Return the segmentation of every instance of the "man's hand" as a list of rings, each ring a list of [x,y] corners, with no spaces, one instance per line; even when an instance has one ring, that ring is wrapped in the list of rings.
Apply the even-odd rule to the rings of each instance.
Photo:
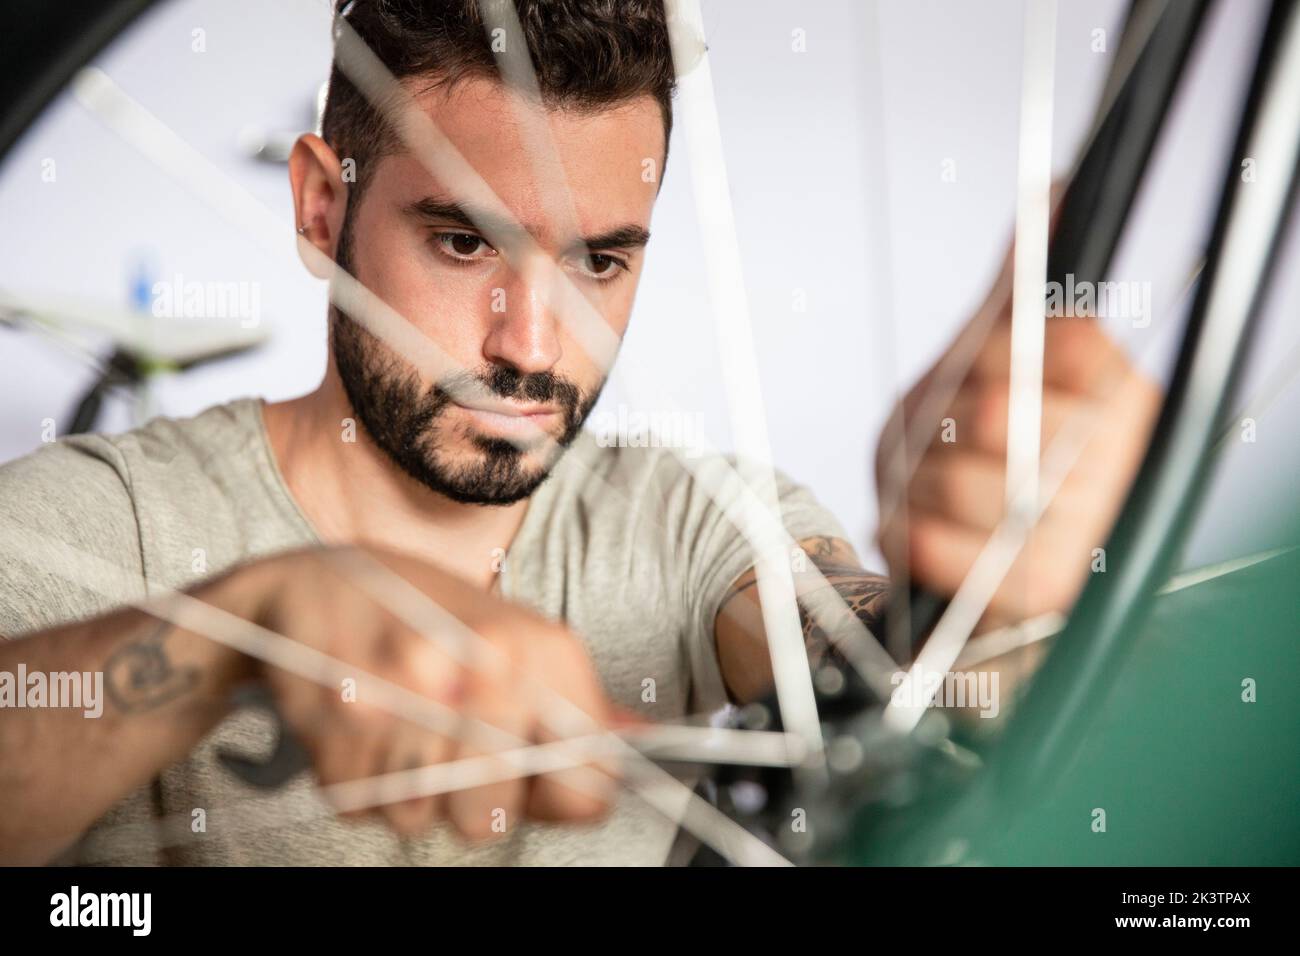
[[[389,552],[346,550],[296,552],[245,566],[213,586],[226,604],[233,588],[251,620],[357,670],[354,695],[338,682],[325,686],[268,665],[258,666],[254,675],[267,683],[288,726],[310,752],[319,781],[325,786],[556,739],[546,726],[544,686],[570,699],[591,717],[593,733],[615,718],[583,646],[568,629],[491,596],[417,559]],[[612,794],[613,780],[585,766],[532,778],[521,777],[449,793],[380,806],[377,811],[398,833],[416,834],[440,818],[448,821],[465,837],[477,840],[501,835],[492,825],[503,816],[508,829],[522,819],[585,821],[602,815]],[[349,570],[370,568],[381,582],[387,573],[375,561],[424,592],[477,635],[444,625],[442,635],[462,650],[453,656],[379,605]],[[411,691],[462,718],[486,722],[509,738],[471,744],[464,719],[457,735],[440,734],[398,716],[368,696],[362,671]],[[468,667],[466,656],[479,660]]]
[[[317,683],[246,656],[202,633],[129,607],[0,643],[0,671],[26,665],[32,672],[103,672],[102,716],[88,721],[76,708],[24,708],[0,721],[0,863],[28,865],[53,861],[113,806],[188,754],[230,714],[233,690],[254,680],[268,686],[290,730],[308,748],[322,784],[341,783],[593,732],[633,722],[607,702],[582,643],[566,629],[414,558],[369,548],[323,548],[279,555],[240,565],[188,589],[189,596],[284,636],[274,649],[310,667],[332,660],[330,668],[306,672],[324,679]],[[508,779],[398,804],[375,791],[381,817],[402,834],[414,834],[442,817],[468,838],[492,838],[522,819],[586,821],[606,811],[615,781],[603,765],[567,765],[544,775]],[[414,586],[449,614],[418,634],[371,598],[375,586],[400,592]],[[396,686],[422,719],[406,720],[383,706],[362,671]],[[590,719],[566,706],[562,734],[547,724],[550,707],[540,685],[566,698]],[[486,737],[469,735],[475,719],[499,729]],[[464,641],[456,654],[448,654],[432,637]],[[431,705],[453,722],[428,728]],[[401,599],[418,614],[425,604],[407,591]],[[488,770],[511,769],[488,758]],[[355,677],[355,696],[344,684]]]
[[[1162,398],[1159,388],[1134,367],[1094,320],[1086,318],[1049,318],[1046,322],[1042,403],[1042,450],[1045,455],[1062,426],[1081,427],[1087,439],[1079,458],[1031,533],[1024,548],[990,604],[981,627],[1010,623],[1050,611],[1068,611],[1086,581],[1095,549],[1103,547],[1139,465]],[[876,469],[881,511],[880,545],[896,581],[903,568],[916,584],[947,597],[953,595],[1005,513],[1011,322],[1005,274],[983,309],[950,350],[964,349],[984,335],[974,361],[951,402],[933,422],[933,429],[907,450],[921,459],[905,490],[906,517],[901,513],[897,482],[900,447],[898,427],[889,428],[877,451]],[[902,406],[910,433],[915,434],[913,420],[931,389],[952,388],[943,375],[947,355],[905,396]]]

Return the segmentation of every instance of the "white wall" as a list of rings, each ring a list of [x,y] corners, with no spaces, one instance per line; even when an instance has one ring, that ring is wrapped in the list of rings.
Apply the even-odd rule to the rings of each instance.
[[[778,465],[813,488],[865,547],[876,518],[869,459],[891,400],[930,361],[982,297],[1010,237],[1015,202],[1023,0],[883,0],[876,17],[862,0],[713,0],[704,4],[712,65],[772,447]],[[273,254],[156,169],[64,94],[0,169],[0,288],[35,294],[55,291],[124,304],[135,263],[150,260],[156,278],[258,281],[273,342],[259,353],[156,383],[154,397],[163,412],[180,416],[240,394],[286,397],[314,387],[324,363],[324,290],[298,264],[288,228],[281,252]],[[284,169],[243,159],[236,142],[245,125],[303,128],[329,59],[328,6],[315,0],[175,0],[162,5],[97,61],[123,88],[288,223],[291,201]],[[1175,297],[1208,224],[1263,1],[1223,3],[1158,159],[1156,181],[1141,197],[1136,226],[1115,275],[1153,283],[1157,323],[1178,321]],[[711,439],[726,448],[731,441],[686,150],[679,128],[655,220],[649,263],[621,362],[603,402],[701,413]],[[0,460],[22,454],[38,444],[42,419],[64,420],[89,372],[30,333],[0,330]],[[1115,43],[1122,0],[1061,0],[1056,51],[1054,166],[1064,173],[1081,141]],[[1260,446],[1232,448],[1207,524],[1188,557],[1194,563],[1230,555],[1257,543],[1234,513],[1269,473],[1294,474],[1298,456],[1293,419],[1300,397],[1291,387],[1261,424]],[[1292,269],[1274,301],[1250,379],[1258,383],[1286,353],[1300,287]],[[1153,330],[1116,329],[1133,351],[1158,368],[1164,355]],[[107,425],[127,428],[131,410],[116,405]],[[1091,50],[1097,28],[1108,30],[1108,53]],[[206,30],[206,53],[191,51],[193,29]],[[57,182],[40,179],[45,158],[56,159]],[[806,35],[806,53],[791,49],[796,28]],[[796,289],[806,293],[806,313],[792,308]],[[942,178],[945,160],[955,163],[956,182]],[[1271,493],[1287,494],[1279,477]]]

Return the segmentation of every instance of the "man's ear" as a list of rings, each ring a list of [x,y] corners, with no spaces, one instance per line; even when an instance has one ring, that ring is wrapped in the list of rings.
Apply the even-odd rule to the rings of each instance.
[[[299,233],[297,238],[299,254],[308,270],[318,278],[329,279],[333,272],[333,262],[347,207],[348,185],[343,179],[341,162],[331,147],[315,134],[303,134],[295,143],[289,158],[289,172]]]

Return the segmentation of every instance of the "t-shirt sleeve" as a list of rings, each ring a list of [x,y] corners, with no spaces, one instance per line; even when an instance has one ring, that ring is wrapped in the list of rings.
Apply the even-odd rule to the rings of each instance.
[[[0,639],[13,640],[56,625],[94,617],[145,595],[139,533],[128,482],[129,474],[117,448],[102,436],[86,435],[62,440],[0,467]],[[161,859],[148,822],[155,815],[149,786],[142,787],[124,797],[95,824],[109,834],[133,832],[127,862],[152,865]],[[83,862],[76,843],[54,862],[62,864]]]
[[[62,440],[0,467],[0,638],[9,639],[57,625],[96,616],[145,595],[139,531],[129,490],[126,466],[115,446],[104,437],[86,435]]]
[[[842,526],[816,499],[810,490],[775,470],[775,489],[779,523],[754,487],[762,488],[765,472],[729,457],[702,460],[692,465],[679,530],[679,553],[685,556],[685,589],[691,622],[685,636],[692,674],[693,707],[698,710],[713,710],[729,702],[719,663],[715,637],[715,621],[730,585],[756,563],[756,547],[779,546],[785,535],[787,549],[803,539],[820,536],[846,538]]]

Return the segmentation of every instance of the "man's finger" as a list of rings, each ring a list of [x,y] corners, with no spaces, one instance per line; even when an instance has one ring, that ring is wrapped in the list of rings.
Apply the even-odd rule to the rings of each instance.
[[[453,744],[444,736],[431,734],[417,728],[407,728],[397,732],[392,740],[387,742],[385,772],[392,773],[417,770],[424,767],[444,762],[453,752]],[[445,815],[445,794],[437,794],[384,804],[381,809],[385,818],[392,828],[402,835],[417,835],[425,831],[436,821]]]
[[[975,530],[992,531],[1004,515],[1005,461],[996,456],[952,447],[942,451],[935,451],[924,458],[913,477],[909,490],[909,502],[914,512],[935,514]]]
[[[1043,362],[1043,380],[1045,385],[1084,395],[1104,396],[1126,364],[1126,354],[1110,338],[1096,319],[1080,317],[1051,317],[1046,322]],[[982,382],[1009,383],[1011,359],[1011,320],[1006,314],[994,327],[972,365],[971,379]]]
[[[527,796],[526,778],[513,776],[507,779],[476,787],[452,791],[446,798],[447,817],[461,835],[474,842],[500,837],[521,818]],[[488,724],[512,738],[522,740],[529,737],[534,715],[522,706],[517,694],[512,694],[510,689],[481,678],[473,684],[464,711],[466,717]],[[483,756],[487,751],[463,741],[456,752],[456,760]]]
[[[940,428],[930,451],[944,452],[953,448],[1005,457],[1007,449],[1010,400],[1009,386],[1004,382],[974,382],[963,387],[950,406],[946,417],[951,419],[950,427]],[[1045,448],[1064,423],[1076,416],[1088,414],[1094,402],[1058,388],[1044,389],[1041,407],[1041,440]]]

